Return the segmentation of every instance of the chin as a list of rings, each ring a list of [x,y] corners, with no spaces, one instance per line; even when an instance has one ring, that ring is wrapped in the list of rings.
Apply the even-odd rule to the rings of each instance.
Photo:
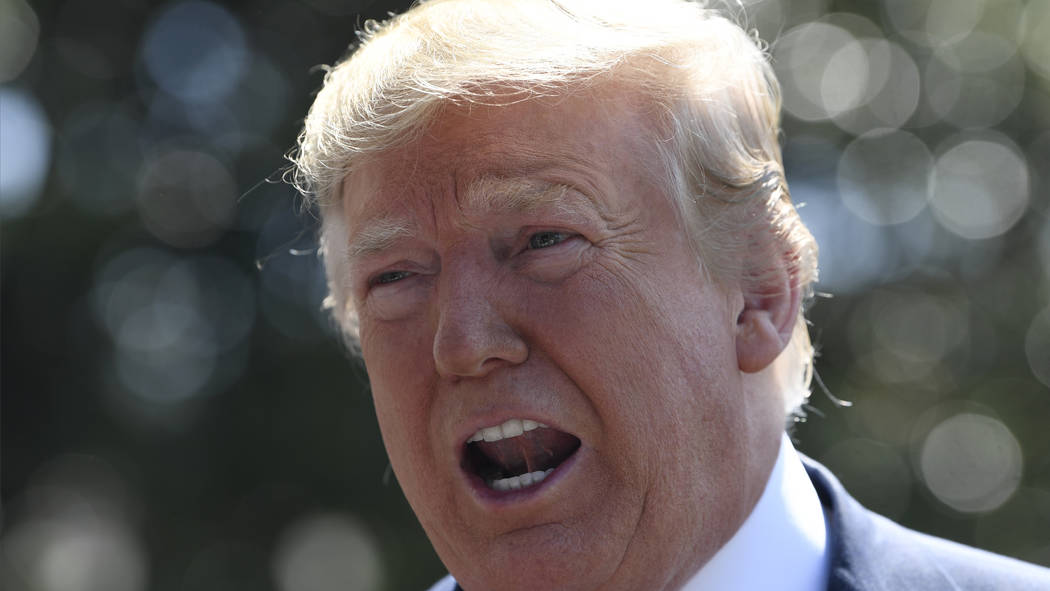
[[[581,547],[575,535],[560,524],[548,524],[506,534],[487,545],[487,549],[478,553],[476,562],[454,565],[450,570],[462,587],[468,591],[533,591],[539,589],[555,589],[561,591],[579,591],[612,588],[604,584],[613,576],[618,560],[616,555],[606,549]]]

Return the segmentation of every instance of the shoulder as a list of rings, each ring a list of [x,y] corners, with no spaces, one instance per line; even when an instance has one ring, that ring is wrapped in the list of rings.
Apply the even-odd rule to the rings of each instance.
[[[1050,589],[1050,570],[1025,562],[920,533],[892,524],[913,537],[916,548],[926,556],[932,564],[936,565],[945,577],[951,579],[962,589],[990,589],[989,582],[1011,582],[1011,588],[1019,590],[1028,589],[1045,591]]]
[[[806,458],[804,463],[824,507],[828,522],[831,569],[828,589],[832,591],[878,591],[895,589],[958,590],[970,591],[1001,589],[1043,591],[1050,589],[1050,569],[1041,567],[910,530],[864,508],[847,494],[838,481],[822,466]]]
[[[459,589],[458,585],[451,575],[447,575],[432,586],[428,591],[455,591]]]

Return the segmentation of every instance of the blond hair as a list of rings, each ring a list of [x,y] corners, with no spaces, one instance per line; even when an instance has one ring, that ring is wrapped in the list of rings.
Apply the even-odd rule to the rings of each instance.
[[[429,0],[384,23],[366,22],[357,51],[328,71],[292,155],[294,183],[306,197],[319,203],[323,221],[321,243],[325,255],[330,294],[326,302],[350,343],[356,339],[357,318],[348,294],[346,230],[341,214],[340,185],[347,175],[369,158],[421,136],[442,106],[452,103],[506,105],[545,96],[562,96],[608,82],[623,85],[652,100],[663,124],[654,137],[665,166],[661,172],[704,269],[717,279],[731,279],[761,286],[775,270],[756,266],[756,260],[787,260],[789,281],[807,295],[817,272],[817,247],[790,201],[778,143],[780,103],[779,87],[761,46],[733,22],[699,3],[676,0],[650,0],[640,12],[633,2],[605,0]],[[777,362],[776,374],[788,376],[784,385],[787,411],[797,409],[808,395],[813,353],[801,308],[790,343]],[[756,253],[741,261],[741,253]]]

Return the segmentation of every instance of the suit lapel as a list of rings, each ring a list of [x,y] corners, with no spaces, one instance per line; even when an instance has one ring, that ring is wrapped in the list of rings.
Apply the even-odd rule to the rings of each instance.
[[[827,591],[894,591],[902,589],[954,590],[959,588],[941,569],[936,560],[931,559],[926,548],[907,530],[883,517],[868,511],[849,495],[838,481],[823,466],[800,454],[807,471],[823,505],[828,529],[829,575]]]
[[[858,562],[857,549],[862,546],[859,541],[864,535],[864,531],[857,531],[856,526],[863,528],[863,524],[855,524],[856,519],[852,516],[853,508],[845,505],[843,501],[847,499],[835,480],[823,467],[802,454],[799,454],[823,506],[828,534],[829,573],[827,591],[866,591],[871,588],[870,582],[858,577]]]

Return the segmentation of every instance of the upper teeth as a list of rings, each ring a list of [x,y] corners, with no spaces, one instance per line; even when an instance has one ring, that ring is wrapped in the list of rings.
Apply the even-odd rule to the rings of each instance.
[[[539,427],[548,427],[547,425],[533,420],[525,419],[510,419],[499,425],[480,429],[467,440],[468,443],[479,441],[493,442],[508,438],[519,436],[525,432],[533,430]]]

